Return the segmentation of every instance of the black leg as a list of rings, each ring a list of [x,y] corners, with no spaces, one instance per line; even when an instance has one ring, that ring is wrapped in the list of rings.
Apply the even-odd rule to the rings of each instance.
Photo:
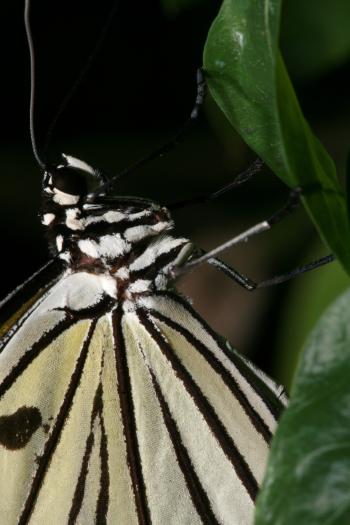
[[[330,254],[310,263],[300,266],[289,272],[277,275],[267,280],[257,283],[239,272],[219,259],[213,257],[207,260],[207,263],[221,271],[240,286],[249,291],[253,291],[257,289],[273,286],[285,282],[302,274],[320,267],[334,261],[336,256]]]
[[[290,192],[289,199],[285,205],[268,219],[260,222],[252,227],[214,249],[196,258],[191,260],[182,266],[177,268],[173,268],[171,272],[173,276],[178,276],[187,272],[197,266],[206,262],[215,257],[220,253],[236,245],[247,241],[252,237],[258,234],[271,229],[271,227],[279,222],[292,213],[299,206],[301,189],[297,188]]]
[[[193,258],[182,266],[170,269],[170,275],[175,278],[185,273],[203,263],[207,263],[215,267],[224,273],[242,287],[249,291],[257,289],[271,286],[285,282],[297,276],[327,264],[335,260],[335,256],[331,254],[309,263],[298,267],[292,271],[274,276],[259,283],[255,282],[248,277],[242,274],[216,257],[216,255],[237,244],[246,241],[253,236],[269,229],[289,215],[299,206],[301,190],[299,187],[290,192],[289,199],[285,205],[268,219],[257,224],[230,240],[214,249],[209,252],[202,250],[196,251],[196,258]]]
[[[168,204],[165,206],[171,211],[181,209],[189,206],[206,202],[216,198],[236,188],[242,184],[246,182],[254,175],[260,171],[264,164],[261,159],[256,159],[248,168],[248,169],[238,174],[232,182],[218,190],[212,193],[203,195],[190,199]]]
[[[291,271],[284,274],[280,274],[273,277],[267,280],[265,280],[257,284],[256,288],[261,288],[268,287],[285,282],[298,276],[302,274],[315,269],[332,262],[335,260],[335,256],[332,253],[319,259],[298,267]]]
[[[177,145],[187,130],[198,117],[200,109],[204,102],[206,91],[206,84],[202,70],[198,68],[197,73],[197,90],[195,102],[189,117],[184,124],[172,138],[154,151],[148,154],[124,169],[115,175],[106,183],[98,187],[94,192],[90,194],[93,197],[110,190],[115,182],[126,175],[150,161],[165,154]]]
[[[244,288],[249,291],[253,291],[257,288],[257,284],[249,278],[239,272],[219,259],[215,258],[212,258],[207,261],[208,263],[224,273],[231,279],[235,281],[238,285]]]

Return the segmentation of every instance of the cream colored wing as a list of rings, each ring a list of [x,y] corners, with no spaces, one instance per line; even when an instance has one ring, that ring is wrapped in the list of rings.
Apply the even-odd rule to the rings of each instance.
[[[252,523],[255,497],[264,471],[269,442],[277,413],[282,407],[279,396],[238,357],[222,345],[185,302],[173,294],[163,293],[148,298],[133,312],[124,313],[120,307],[108,312],[103,296],[95,297],[94,305],[72,313],[49,297],[28,317],[0,354],[0,370],[2,374],[0,408],[0,523],[42,525],[82,524],[86,525],[115,524],[191,525],[204,524],[244,525]],[[53,297],[63,296],[60,290]],[[95,316],[100,307],[100,318]]]

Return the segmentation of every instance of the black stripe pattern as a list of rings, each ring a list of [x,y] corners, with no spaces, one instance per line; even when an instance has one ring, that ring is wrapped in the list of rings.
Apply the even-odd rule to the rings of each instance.
[[[88,427],[76,440],[73,450],[67,451],[66,469],[70,469],[69,457],[79,457],[78,468],[72,471],[63,490],[69,504],[65,510],[53,507],[62,521],[57,522],[98,524],[114,523],[118,516],[113,505],[123,491],[127,494],[128,514],[134,518],[129,523],[147,524],[169,522],[159,514],[159,508],[173,509],[174,523],[186,523],[177,519],[177,515],[191,523],[232,523],[232,516],[237,516],[238,523],[250,523],[259,482],[254,473],[253,459],[243,452],[230,428],[226,425],[225,414],[231,412],[235,398],[241,409],[229,416],[237,427],[244,420],[250,424],[250,434],[243,436],[253,450],[260,448],[259,462],[263,465],[268,451],[269,423],[257,414],[245,392],[239,389],[234,377],[214,358],[214,351],[221,352],[219,346],[212,348],[196,339],[200,334],[192,334],[161,312],[168,302],[168,310],[173,312],[176,304],[180,316],[185,310],[181,302],[173,296],[163,297],[158,309],[155,295],[153,309],[140,307],[134,312],[124,312],[118,307],[110,317],[103,315],[98,323],[104,322],[111,344],[99,339],[96,322],[65,318],[52,333],[43,335],[32,351],[31,359],[25,358],[17,373],[18,380],[27,373],[47,348],[47,337],[56,342],[69,330],[78,331],[81,322],[89,324],[63,397],[62,403],[50,422],[43,415],[43,423],[49,426],[45,433],[39,428],[33,435],[43,432],[32,473],[28,480],[29,492],[25,495],[17,523],[35,523],[42,510],[46,491],[55,490],[55,459],[62,454],[61,449],[70,430],[71,418],[79,417],[82,429],[86,426],[84,410],[79,415],[79,389],[85,389],[92,401]],[[202,392],[200,379],[195,368],[188,368],[183,360],[183,351],[188,352],[190,361],[200,357],[208,368],[208,389]],[[215,400],[216,379],[233,401],[220,407]],[[6,379],[3,389],[3,400],[16,382]],[[122,436],[121,447],[115,442],[113,426],[120,429]],[[172,332],[181,334],[182,341],[178,348],[171,336]],[[90,368],[96,368],[96,387],[90,378]],[[188,325],[197,320],[186,311]],[[104,379],[107,372],[113,378],[114,384]],[[152,427],[147,426],[148,416],[152,418]],[[120,483],[116,483],[115,472],[120,476]]]
[[[172,269],[188,260],[194,250],[191,241],[172,235],[173,224],[168,210],[145,200],[121,199],[115,202],[102,199],[91,204],[86,199],[56,191],[51,179],[46,190],[42,219],[63,265],[58,269],[49,267],[23,287],[25,306],[19,311],[20,290],[3,304],[4,320],[12,319],[4,333],[0,365],[0,463],[0,488],[4,504],[0,506],[0,523],[21,524],[51,523],[55,524],[120,525],[251,524],[253,517],[254,503],[263,474],[270,440],[282,405],[277,391],[245,361],[230,351],[183,299],[170,292]],[[29,292],[36,293],[32,301]]]

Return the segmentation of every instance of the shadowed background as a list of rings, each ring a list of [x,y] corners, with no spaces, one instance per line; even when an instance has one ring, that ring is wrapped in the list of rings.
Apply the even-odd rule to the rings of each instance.
[[[202,62],[202,51],[209,27],[220,6],[220,2],[201,0],[165,0],[161,2],[136,0],[131,3],[123,0],[98,55],[58,123],[49,149],[52,156],[62,151],[81,158],[110,173],[115,173],[170,138],[189,115],[195,94],[195,70]],[[194,307],[215,329],[277,379],[289,385],[298,353],[308,331],[330,300],[349,283],[337,264],[287,284],[252,293],[242,290],[213,268],[201,267],[180,280],[179,289],[193,300]],[[29,87],[29,61],[23,25],[22,2],[3,1],[1,18],[2,58],[0,149],[1,175],[0,210],[2,277],[0,284],[0,296],[6,294],[48,259],[47,247],[37,214],[40,203],[40,174],[31,152],[28,123]],[[350,6],[346,0],[310,0],[306,5],[300,0],[285,0],[281,31],[282,48],[305,115],[336,162],[339,173],[343,175],[348,146],[350,106],[348,94],[350,75],[350,36],[344,20],[349,20]],[[163,204],[215,190],[228,183],[255,158],[208,98],[200,119],[176,149],[129,175],[116,186],[115,193],[147,196]],[[39,143],[43,143],[47,129],[63,97],[71,87],[94,45],[113,2],[105,2],[101,7],[81,1],[71,2],[65,0],[58,3],[33,2],[32,21],[37,63],[37,99],[36,114]],[[272,213],[285,202],[289,191],[268,169],[264,170],[243,187],[209,204],[196,206],[174,213],[178,233],[190,238],[203,248],[210,249]],[[318,239],[305,213],[300,210],[268,233],[224,254],[223,259],[256,281],[287,271],[328,252]]]

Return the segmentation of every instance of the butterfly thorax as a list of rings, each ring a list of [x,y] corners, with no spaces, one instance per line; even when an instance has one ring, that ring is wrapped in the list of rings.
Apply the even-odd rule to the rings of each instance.
[[[130,299],[141,294],[147,294],[157,290],[166,290],[171,280],[171,269],[187,260],[193,249],[193,245],[187,239],[176,237],[171,234],[173,223],[169,212],[166,208],[147,200],[127,197],[111,199],[101,198],[92,203],[79,196],[72,195],[52,187],[44,186],[42,213],[42,222],[47,228],[50,247],[64,263],[70,273],[84,272],[109,278],[109,294],[119,300]]]

